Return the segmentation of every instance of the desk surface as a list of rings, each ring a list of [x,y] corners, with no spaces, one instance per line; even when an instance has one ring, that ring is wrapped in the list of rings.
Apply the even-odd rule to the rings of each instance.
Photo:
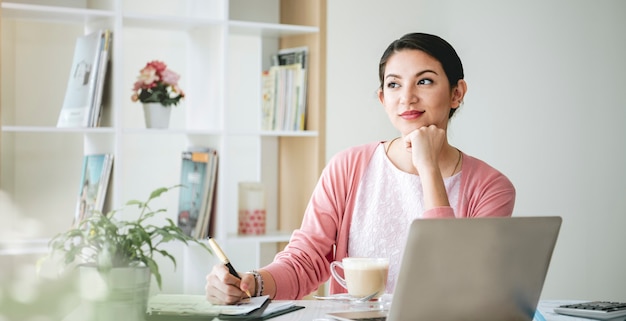
[[[326,313],[334,311],[346,310],[353,309],[349,303],[336,302],[330,301],[304,300],[300,301],[295,301],[297,305],[303,306],[306,308],[294,312],[271,319],[275,321],[335,321],[326,317],[325,318]],[[538,309],[540,314],[535,315],[534,321],[589,321],[589,319],[577,318],[560,315],[553,312],[553,308],[558,305],[563,304],[572,303],[572,301],[544,300],[539,302]]]
[[[270,319],[273,321],[335,321],[325,316],[329,312],[355,309],[350,303],[342,302],[318,300],[302,300],[295,301],[296,305],[303,306],[306,308]],[[541,314],[535,316],[534,321],[568,321],[589,320],[564,316],[553,313],[553,307],[559,304],[571,303],[573,301],[553,301],[549,300],[540,302],[538,308]],[[84,312],[80,308],[73,311],[64,321],[84,321],[85,317]],[[123,320],[128,321],[128,315],[121,314],[119,319],[114,317],[114,321],[119,321]],[[363,309],[368,307],[360,305],[356,309]]]
[[[351,308],[349,303],[341,302],[318,300],[300,300],[294,301],[296,305],[305,307],[305,308],[269,319],[272,321],[310,321],[314,320],[321,321],[335,321],[324,317],[326,313],[333,311],[347,310]],[[120,306],[119,308],[106,311],[107,316],[100,315],[95,315],[84,305],[80,305],[62,320],[64,321],[82,321],[94,319],[98,321],[144,321],[143,316],[135,316],[129,315],[128,310],[124,310],[124,307]],[[176,318],[172,316],[172,321]]]
[[[296,305],[302,306],[306,307],[304,308],[272,319],[270,320],[277,321],[335,321],[332,319],[325,317],[326,313],[336,311],[350,310],[352,308],[349,303],[344,302],[340,302],[320,300],[302,300],[300,301],[295,301]]]

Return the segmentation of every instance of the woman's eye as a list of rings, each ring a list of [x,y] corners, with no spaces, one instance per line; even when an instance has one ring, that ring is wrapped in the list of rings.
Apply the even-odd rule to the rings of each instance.
[[[389,82],[387,85],[388,88],[398,88],[399,86],[399,84],[395,82]]]
[[[423,79],[419,80],[417,84],[420,85],[428,85],[433,83],[434,82],[430,79]]]

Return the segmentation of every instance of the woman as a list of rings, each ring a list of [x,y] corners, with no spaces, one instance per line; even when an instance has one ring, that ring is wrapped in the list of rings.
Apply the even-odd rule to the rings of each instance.
[[[299,299],[316,289],[329,278],[329,263],[349,256],[366,257],[389,257],[390,263],[387,292],[393,292],[409,224],[412,220],[419,218],[511,216],[514,207],[515,189],[509,180],[501,173],[487,164],[462,152],[448,143],[446,132],[449,120],[462,103],[467,88],[460,59],[449,43],[437,36],[421,33],[410,33],[391,43],[380,59],[378,97],[394,127],[400,132],[400,137],[389,141],[371,143],[350,148],[335,155],[329,162],[323,172],[306,209],[301,228],[295,231],[287,247],[277,255],[272,263],[260,270],[242,275],[242,280],[233,277],[223,265],[217,264],[207,277],[206,296],[210,302],[221,304],[239,302],[247,290],[256,295],[266,295],[278,299]],[[330,293],[346,292],[333,278],[330,287]]]

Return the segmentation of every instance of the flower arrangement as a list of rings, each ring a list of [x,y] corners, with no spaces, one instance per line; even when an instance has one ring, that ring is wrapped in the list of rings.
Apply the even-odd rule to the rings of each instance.
[[[160,213],[164,213],[166,209],[152,209],[149,204],[151,200],[178,186],[168,188],[162,187],[153,191],[146,201],[132,200],[126,203],[125,208],[135,208],[139,211],[137,218],[132,220],[119,220],[114,216],[118,210],[114,210],[106,214],[94,211],[93,215],[78,222],[76,226],[65,232],[57,235],[50,241],[51,253],[45,258],[52,258],[55,253],[60,253],[64,258],[64,265],[71,266],[79,264],[96,266],[99,271],[105,272],[118,267],[146,266],[155,278],[158,285],[161,289],[161,276],[157,262],[153,259],[156,253],[168,258],[176,265],[175,257],[162,248],[163,244],[173,241],[179,241],[185,243],[196,243],[210,253],[210,249],[202,242],[185,234],[171,219],[167,218],[167,223],[162,225],[155,225],[149,222],[151,218]]]
[[[147,63],[145,67],[141,71],[133,87],[133,94],[130,99],[134,102],[139,101],[143,103],[159,103],[165,106],[177,105],[185,95],[181,88],[178,85],[179,75],[170,69],[168,69],[166,64],[161,61],[154,60]]]

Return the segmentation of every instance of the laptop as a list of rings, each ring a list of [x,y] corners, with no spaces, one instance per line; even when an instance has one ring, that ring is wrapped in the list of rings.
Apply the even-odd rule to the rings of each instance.
[[[389,321],[411,320],[522,321],[532,321],[538,303],[562,221],[561,217],[553,216],[538,217],[475,218],[445,219],[417,219],[411,224],[392,302],[388,311],[341,311],[329,313],[326,316],[339,320],[358,320],[376,318]]]

